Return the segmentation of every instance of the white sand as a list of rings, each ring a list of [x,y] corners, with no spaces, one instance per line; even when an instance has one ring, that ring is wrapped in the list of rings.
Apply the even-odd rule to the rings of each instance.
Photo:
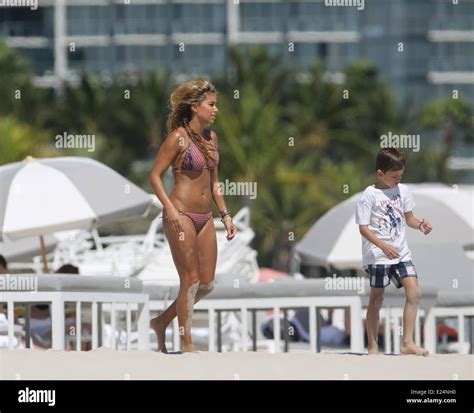
[[[115,351],[108,348],[101,348],[94,351],[83,352],[22,349],[12,351],[0,350],[0,379],[104,379],[108,380],[141,379],[211,379],[227,380],[266,379],[322,379],[347,380],[388,379],[433,380],[474,379],[474,356],[453,354],[424,357],[410,356],[376,356],[324,353],[287,353],[273,354],[262,352],[230,352],[226,353],[202,352],[191,354],[163,354],[152,351]]]

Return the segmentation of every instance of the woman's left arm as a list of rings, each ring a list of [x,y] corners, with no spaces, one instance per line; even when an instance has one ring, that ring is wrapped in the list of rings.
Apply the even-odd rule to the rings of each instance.
[[[218,164],[212,169],[210,170],[211,176],[211,192],[215,203],[219,210],[220,211],[227,210],[224,198],[220,188],[218,176]],[[217,134],[213,131],[211,131],[211,135],[216,151],[218,151]]]
[[[223,211],[227,211],[227,209],[223,195],[220,187],[218,175],[218,164],[214,168],[210,170],[211,182],[211,191],[213,199],[220,213]],[[224,218],[224,224],[226,228],[228,233],[227,238],[229,240],[233,239],[236,233],[236,228],[231,219],[230,220],[228,216]],[[211,135],[217,152],[218,150],[217,134],[213,131],[211,131]]]

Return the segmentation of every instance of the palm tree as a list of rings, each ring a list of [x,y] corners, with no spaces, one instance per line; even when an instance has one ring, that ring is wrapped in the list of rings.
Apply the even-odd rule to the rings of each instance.
[[[419,129],[442,129],[442,140],[446,145],[451,146],[456,140],[459,144],[470,145],[474,144],[474,126],[472,119],[474,112],[474,107],[462,98],[456,99],[446,98],[448,99],[438,99],[428,103],[423,107],[414,122]]]
[[[166,101],[169,89],[169,75],[165,73],[150,73],[139,78],[136,84],[127,79],[117,78],[108,86],[95,77],[83,72],[79,87],[67,84],[64,89],[63,95],[58,98],[48,126],[56,133],[64,133],[94,134],[102,137],[98,150],[93,156],[99,159],[125,175],[129,174],[134,161],[147,157],[156,146],[156,141],[163,135]]]
[[[53,149],[51,142],[50,135],[46,132],[19,122],[12,116],[0,118],[0,165],[19,161],[30,155],[36,157],[44,157],[57,156],[59,152]]]
[[[419,153],[408,153],[408,164],[418,166],[408,170],[411,181],[434,181],[454,183],[461,176],[456,176],[447,168],[448,160],[453,153],[456,144],[459,152],[467,152],[472,149],[474,142],[474,127],[472,122],[473,108],[469,103],[462,99],[438,99],[428,103],[422,107],[418,114],[412,118],[409,125],[421,135],[421,149]]]
[[[389,87],[379,80],[375,69],[362,61],[347,66],[344,84],[330,83],[324,76],[324,66],[317,62],[311,67],[305,82],[300,81],[298,74],[277,63],[258,48],[247,54],[232,48],[231,59],[232,82],[222,87],[227,93],[219,97],[220,112],[217,128],[223,142],[221,148],[223,159],[220,176],[236,180],[256,181],[258,186],[258,195],[255,201],[244,198],[242,202],[252,207],[252,224],[256,231],[256,242],[261,262],[286,271],[292,246],[307,230],[314,221],[331,207],[362,189],[372,172],[371,164],[375,153],[380,146],[380,136],[387,129],[396,129],[398,116],[393,95]],[[237,100],[231,92],[235,90],[240,92]],[[350,91],[346,100],[345,91]]]
[[[33,73],[29,62],[21,53],[14,49],[9,47],[2,41],[0,41],[0,115],[12,115],[21,122],[31,123],[35,123],[44,117],[47,107],[44,103],[48,96],[51,95],[50,91],[39,89],[33,86],[32,79]]]
[[[253,45],[245,52],[242,47],[236,46],[231,47],[228,52],[228,65],[227,70],[221,78],[216,78],[215,83],[224,95],[230,95],[242,85],[253,85],[259,92],[260,97],[264,101],[271,101],[276,104],[282,103],[287,95],[291,93],[291,85],[289,81],[291,76],[291,72],[282,62],[282,55],[278,56],[271,56],[265,47],[259,45]]]
[[[362,162],[371,159],[375,150],[380,142],[380,136],[386,128],[394,129],[396,125],[396,116],[397,112],[393,95],[387,85],[379,80],[375,68],[364,62],[355,62],[347,66],[345,70],[345,81],[341,84],[337,84],[327,81],[324,76],[324,65],[317,61],[310,67],[307,81],[296,83],[294,95],[288,105],[288,117],[294,120],[296,129],[300,136],[301,144],[295,152],[295,156],[305,156],[312,145],[316,145],[318,153],[337,161],[343,161],[347,159],[347,155],[351,153],[351,159],[358,159]],[[315,163],[320,161],[315,154]]]

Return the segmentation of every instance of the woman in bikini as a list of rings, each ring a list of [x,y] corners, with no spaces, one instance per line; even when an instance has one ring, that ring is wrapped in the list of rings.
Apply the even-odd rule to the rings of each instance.
[[[180,287],[177,299],[157,317],[150,321],[150,326],[156,332],[159,351],[166,353],[166,328],[177,315],[183,352],[195,352],[190,332],[194,304],[213,290],[217,255],[216,234],[211,209],[213,200],[219,210],[227,232],[227,241],[232,240],[236,233],[236,229],[219,188],[218,169],[219,160],[217,134],[205,127],[214,122],[218,110],[216,104],[216,90],[210,82],[202,78],[197,78],[180,85],[170,96],[172,111],[168,117],[167,126],[168,135],[159,150],[150,178],[153,189],[163,206],[163,227],[180,280]],[[169,166],[172,166],[175,185],[170,195],[166,193],[162,179]]]

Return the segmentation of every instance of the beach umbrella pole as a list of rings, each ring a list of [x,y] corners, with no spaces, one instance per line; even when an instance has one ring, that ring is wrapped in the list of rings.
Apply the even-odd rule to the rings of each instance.
[[[43,261],[43,269],[45,273],[49,273],[49,270],[46,255],[46,250],[43,236],[41,235],[40,234],[39,239],[40,239],[41,253]]]

